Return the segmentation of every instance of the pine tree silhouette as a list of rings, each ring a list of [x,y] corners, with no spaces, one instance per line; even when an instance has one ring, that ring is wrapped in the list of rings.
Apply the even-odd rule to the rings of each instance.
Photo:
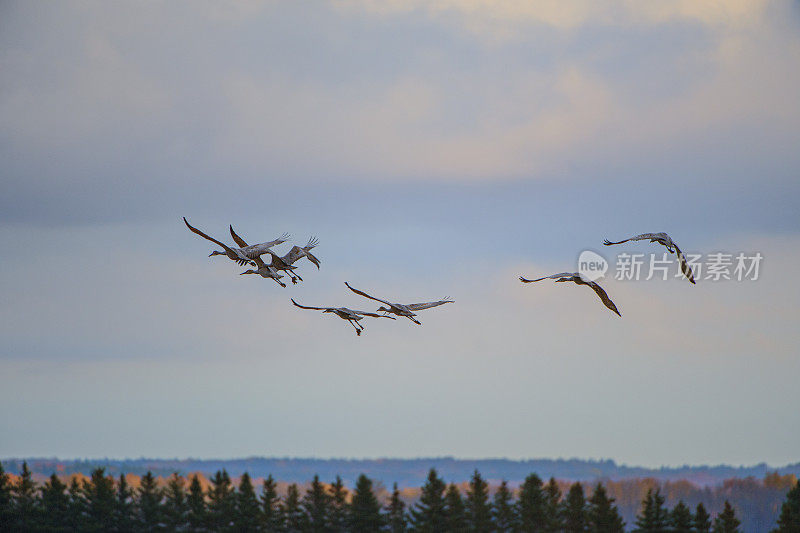
[[[660,489],[656,489],[654,492],[652,488],[648,490],[646,495],[642,502],[642,509],[641,514],[637,516],[636,531],[651,533],[663,533],[669,528],[669,514],[664,505],[665,498],[660,494]]]
[[[33,529],[36,524],[36,503],[36,488],[32,478],[32,474],[28,467],[27,462],[24,461],[22,467],[19,478],[12,488],[13,501],[15,518],[14,527],[21,531],[25,531]]]
[[[92,472],[90,481],[84,483],[82,488],[86,504],[87,515],[87,519],[84,526],[85,530],[96,531],[106,531],[113,526],[114,518],[114,512],[116,508],[116,497],[113,480],[110,476],[106,476],[104,468],[98,468]]]
[[[449,531],[466,531],[468,528],[467,523],[466,508],[458,488],[456,485],[451,483],[447,488],[444,499],[444,506],[446,529]]]
[[[187,499],[187,505],[188,509],[187,516],[187,522],[191,531],[203,531],[208,522],[206,500],[204,491],[197,475],[193,475],[190,481],[189,492]]]
[[[134,517],[134,492],[128,483],[124,474],[120,474],[116,487],[113,520],[115,530],[120,532],[133,530],[135,524]]]
[[[500,485],[494,496],[493,507],[493,516],[494,530],[500,533],[510,533],[516,531],[518,527],[518,519],[512,493],[509,489],[506,481],[502,480]]]
[[[290,484],[287,490],[287,495],[282,507],[283,507],[282,513],[285,517],[285,523],[284,530],[288,533],[297,533],[305,530],[306,524],[305,515],[300,505],[299,487],[295,484]]]
[[[783,503],[778,521],[778,528],[774,530],[774,533],[800,533],[800,481],[797,481],[794,487],[789,490]]]
[[[695,530],[699,533],[706,533],[710,532],[711,526],[710,516],[705,507],[702,503],[699,503],[696,508],[694,520],[694,526]]]
[[[162,490],[158,487],[157,481],[152,472],[148,471],[141,479],[141,484],[137,492],[136,502],[135,500],[138,529],[142,531],[156,531],[161,528],[163,521],[163,509],[162,504],[163,494]]]
[[[302,507],[306,516],[308,531],[314,533],[325,532],[328,528],[328,515],[330,503],[330,497],[324,486],[320,481],[318,475],[315,475],[309,488],[303,498],[302,503]]]
[[[8,475],[3,468],[1,461],[0,463],[0,531],[10,531],[14,517],[13,512],[14,514],[10,480]]]
[[[689,533],[693,530],[694,518],[690,510],[681,499],[675,506],[670,513],[670,519],[671,531],[674,533]]]
[[[446,486],[443,480],[438,477],[436,470],[432,468],[429,472],[426,483],[422,488],[422,492],[419,500],[412,508],[410,512],[411,517],[411,527],[412,531],[422,533],[437,533],[444,530],[445,526],[445,517],[444,500],[443,496]]]
[[[567,496],[562,505],[562,511],[564,530],[567,533],[581,533],[585,531],[587,526],[587,515],[586,502],[582,486],[578,481],[570,486]]]
[[[41,489],[41,519],[39,522],[42,531],[53,532],[67,531],[69,508],[69,499],[66,493],[66,485],[53,473]]]
[[[606,490],[602,483],[598,483],[588,503],[587,520],[590,531],[598,533],[620,533],[624,532],[624,522],[618,511],[617,507],[613,505],[614,499],[608,497]]]
[[[357,480],[350,507],[350,516],[349,521],[350,527],[350,531],[354,533],[370,533],[378,531],[383,527],[383,519],[381,515],[381,507],[379,502],[373,491],[373,483],[366,475],[361,474]]]
[[[548,517],[546,498],[543,488],[543,481],[535,474],[530,474],[524,481],[520,489],[519,498],[516,505],[520,523],[520,531],[528,533],[547,531]]]
[[[84,530],[87,513],[87,503],[82,489],[76,477],[72,477],[68,490],[69,504],[68,510],[69,510],[67,526],[70,530],[77,531]]]
[[[545,506],[546,528],[542,531],[551,532],[560,532],[563,528],[562,516],[560,510],[561,492],[554,477],[551,477],[544,489],[545,497]]]
[[[330,487],[330,527],[332,532],[337,533],[342,533],[347,532],[349,516],[349,507],[347,502],[348,492],[340,476],[336,476],[334,483]]]
[[[725,500],[723,511],[715,518],[712,529],[713,533],[738,533],[741,531],[738,527],[742,524],[736,517],[735,512],[728,500]]]
[[[467,513],[467,518],[470,531],[477,533],[484,533],[489,532],[492,528],[492,511],[489,499],[488,483],[483,479],[478,470],[475,470],[470,481],[465,501]]]
[[[231,480],[226,470],[222,469],[221,471],[217,471],[211,480],[211,486],[208,492],[208,523],[211,529],[215,531],[228,531],[232,525],[232,519],[235,513],[235,497]]]
[[[236,494],[236,510],[234,518],[235,530],[243,532],[255,532],[259,530],[261,522],[259,503],[250,477],[248,473],[244,472],[240,479],[238,490]]]
[[[185,480],[177,472],[173,472],[168,481],[164,493],[164,509],[163,518],[168,530],[179,531],[188,525],[189,506],[185,486]]]
[[[405,505],[401,498],[397,483],[395,482],[393,486],[393,491],[389,502],[386,509],[386,513],[387,529],[389,533],[404,533],[407,529],[407,522],[405,512]]]
[[[267,531],[280,531],[283,526],[283,522],[280,510],[280,500],[277,493],[277,485],[271,474],[263,481],[262,488],[262,492],[260,497],[261,513],[263,529]]]

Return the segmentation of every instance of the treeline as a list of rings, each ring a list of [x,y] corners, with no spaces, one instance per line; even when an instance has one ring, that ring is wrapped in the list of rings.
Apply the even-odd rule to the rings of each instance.
[[[86,480],[73,477],[67,485],[55,473],[39,487],[25,462],[14,480],[0,467],[0,531],[31,531],[54,532],[83,531],[206,531],[327,532],[569,532],[625,532],[625,523],[603,483],[597,483],[588,495],[580,482],[569,485],[565,494],[553,477],[546,484],[535,474],[529,475],[515,492],[503,481],[491,496],[488,483],[476,469],[463,492],[456,484],[447,484],[432,468],[416,502],[406,505],[396,484],[387,501],[381,502],[370,477],[359,475],[353,490],[348,490],[339,476],[330,484],[322,483],[317,475],[303,492],[297,484],[290,484],[282,497],[272,476],[265,478],[259,492],[246,472],[235,485],[225,469],[216,472],[205,488],[198,474],[186,478],[174,472],[163,485],[148,471],[134,488],[123,474],[116,478],[97,467]],[[699,532],[732,533],[743,531],[735,510],[726,500],[723,511],[712,519],[702,502],[693,509],[681,502],[669,510],[659,489],[649,489],[632,527],[641,532]],[[800,482],[788,492],[774,532],[800,532]]]
[[[647,468],[615,464],[614,460],[546,459],[512,460],[508,459],[458,459],[450,457],[439,457],[408,459],[389,458],[373,459],[337,459],[248,457],[236,459],[164,459],[150,458],[128,459],[64,460],[53,458],[8,458],[2,460],[7,470],[17,472],[25,459],[35,475],[47,476],[53,471],[63,474],[81,473],[87,475],[96,468],[104,467],[109,474],[117,476],[121,473],[143,475],[148,471],[157,476],[168,477],[173,472],[202,472],[208,476],[224,468],[234,478],[246,471],[253,478],[263,478],[270,474],[281,481],[302,483],[319,474],[322,479],[333,479],[338,475],[351,485],[362,472],[373,479],[396,481],[400,487],[419,487],[424,483],[430,468],[435,468],[444,479],[466,481],[477,468],[486,479],[495,480],[505,479],[513,486],[519,486],[530,472],[536,472],[543,478],[575,481],[612,479],[618,481],[652,478],[662,482],[690,481],[695,486],[717,486],[730,479],[762,478],[775,472],[783,476],[792,475],[800,478],[800,462],[776,468],[763,464],[744,467],[720,466],[694,466]],[[635,496],[639,501],[644,494],[645,490]]]

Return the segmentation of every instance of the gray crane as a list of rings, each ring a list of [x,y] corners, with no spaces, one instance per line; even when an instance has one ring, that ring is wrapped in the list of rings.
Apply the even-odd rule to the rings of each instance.
[[[279,280],[284,276],[270,265],[266,265],[263,261],[260,256],[256,255],[254,261],[257,267],[257,270],[250,269],[240,273],[240,275],[257,274],[267,279],[272,279],[282,287],[286,288],[286,284]]]
[[[348,321],[355,329],[358,336],[360,336],[364,327],[360,322],[365,316],[381,318],[388,318],[394,320],[396,319],[394,317],[363,311],[353,310],[343,307],[338,308],[330,307],[313,307],[300,305],[293,299],[291,299],[292,303],[296,306],[302,309],[319,310],[323,311],[323,313],[333,313],[343,319]]]
[[[232,226],[229,226],[232,237],[239,247],[240,252],[251,260],[255,260],[255,258],[260,256],[269,252],[272,247],[286,242],[289,238],[289,234],[285,233],[277,239],[270,241],[252,245],[247,245],[245,241],[234,232]],[[209,256],[223,255],[223,252],[213,250]]]
[[[644,233],[621,241],[613,242],[606,239],[603,244],[607,246],[624,243],[630,241],[647,240],[661,244],[667,248],[668,252],[677,254],[681,270],[685,277],[693,284],[695,284],[693,273],[684,255],[677,245],[667,233],[662,232],[658,233]]]
[[[519,278],[522,283],[529,283],[538,282],[547,279],[554,279],[558,282],[573,282],[579,285],[585,285],[590,287],[600,298],[606,307],[621,317],[621,315],[616,306],[603,289],[595,281],[586,281],[581,278],[579,273],[573,273],[566,272],[536,279],[527,279],[521,276]]]
[[[394,303],[371,296],[364,292],[354,288],[345,281],[345,285],[352,291],[357,294],[370,299],[386,304],[387,308],[382,306],[377,310],[380,312],[389,313],[404,317],[421,326],[421,322],[414,318],[417,314],[413,311],[418,311],[434,307],[448,303],[455,303],[446,297],[441,300],[433,302],[410,304],[404,304]]]
[[[285,255],[282,258],[269,249],[266,253],[270,253],[271,259],[271,266],[278,270],[286,271],[290,277],[293,284],[296,284],[298,279],[302,282],[302,278],[297,273],[293,272],[297,267],[293,264],[303,257],[307,257],[319,270],[320,266],[320,260],[309,251],[318,245],[318,241],[315,237],[311,237],[308,242],[304,247],[295,246]]]
[[[224,252],[215,251],[209,256],[216,255],[224,255],[236,262],[241,266],[248,263],[254,263],[253,259],[239,249],[232,248],[223,243],[222,242],[211,237],[189,224],[185,217],[182,218],[189,229],[196,234],[208,240],[217,244],[223,248]]]

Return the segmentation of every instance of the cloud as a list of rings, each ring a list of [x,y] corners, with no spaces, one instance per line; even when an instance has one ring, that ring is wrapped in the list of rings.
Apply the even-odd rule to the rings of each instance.
[[[539,3],[326,3],[313,9],[277,4],[242,4],[240,11],[206,6],[183,13],[179,4],[153,4],[141,13],[101,4],[36,10],[18,5],[10,14],[15,23],[7,33],[0,58],[7,72],[0,97],[0,151],[6,160],[8,197],[49,204],[76,184],[91,195],[115,198],[130,193],[135,180],[145,199],[158,191],[209,186],[220,176],[235,184],[317,183],[331,179],[351,183],[439,180],[454,182],[549,179],[602,180],[612,173],[638,174],[642,165],[688,165],[700,174],[746,167],[755,173],[798,164],[789,146],[796,144],[800,109],[793,93],[798,81],[796,58],[800,42],[781,5],[767,9],[762,3]],[[486,44],[457,22],[464,18],[514,29],[525,27],[513,42]],[[695,157],[673,157],[697,149]]]
[[[494,38],[520,37],[522,27],[537,24],[550,26],[559,30],[572,30],[591,25],[603,25],[622,26],[659,24],[672,21],[695,21],[708,25],[738,25],[749,24],[760,18],[767,2],[741,0],[730,2],[715,0],[694,1],[686,0],[652,3],[630,1],[614,2],[610,1],[600,2],[588,0],[569,2],[550,0],[532,2],[520,1],[475,0],[461,1],[456,0],[408,1],[342,0],[335,3],[338,7],[349,9],[360,9],[386,16],[393,16],[410,12],[423,13],[432,18],[442,19],[455,17],[467,28],[481,34],[491,33]]]

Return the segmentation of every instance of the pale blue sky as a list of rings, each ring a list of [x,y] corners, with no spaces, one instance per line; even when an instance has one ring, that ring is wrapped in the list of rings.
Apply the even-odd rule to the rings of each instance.
[[[0,8],[0,319],[0,456],[320,456],[599,457],[638,464],[797,462],[800,446],[798,288],[790,281],[800,259],[800,9],[792,2],[466,2],[352,2],[251,2],[57,3],[4,2]],[[615,318],[584,288],[558,285],[522,286],[516,278],[573,269],[580,250],[591,248],[612,257],[601,241],[649,231],[669,231],[686,252],[759,251],[765,256],[761,279],[751,283],[603,282],[624,316]],[[181,216],[213,235],[224,236],[230,222],[250,240],[268,240],[290,231],[297,244],[318,235],[321,270],[302,264],[303,284],[284,288],[240,273],[182,225]],[[398,301],[423,301],[451,295],[457,303],[423,313],[424,326],[375,320],[359,338],[344,321],[291,307],[290,296],[307,305],[371,306],[345,288],[343,281]],[[618,251],[661,252],[640,243]]]

